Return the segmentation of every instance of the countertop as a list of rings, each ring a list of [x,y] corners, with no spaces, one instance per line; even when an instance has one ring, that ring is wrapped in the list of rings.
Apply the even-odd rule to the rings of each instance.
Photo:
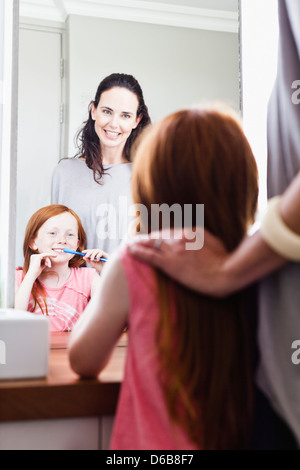
[[[68,333],[51,334],[51,348],[49,354],[49,368],[47,377],[33,380],[0,381],[0,422],[46,419],[54,419],[111,415],[115,413],[120,387],[123,377],[127,346],[127,334],[123,334],[114,350],[109,363],[96,379],[80,379],[71,369],[69,365],[67,348],[68,338]]]

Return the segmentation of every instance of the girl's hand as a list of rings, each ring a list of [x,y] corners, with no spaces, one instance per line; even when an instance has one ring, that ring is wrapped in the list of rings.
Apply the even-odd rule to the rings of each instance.
[[[45,268],[50,268],[52,267],[51,258],[55,258],[57,255],[52,252],[51,253],[33,254],[30,258],[30,263],[28,271],[29,276],[30,275],[36,279],[38,278]]]
[[[82,252],[87,254],[84,258],[94,269],[96,269],[99,274],[100,274],[105,264],[105,262],[104,261],[100,261],[100,258],[105,257],[103,258],[108,258],[109,255],[103,251],[99,249],[88,249],[90,250],[85,250]]]

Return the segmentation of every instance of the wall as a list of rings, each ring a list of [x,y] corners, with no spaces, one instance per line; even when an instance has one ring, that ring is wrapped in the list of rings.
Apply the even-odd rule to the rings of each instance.
[[[1,181],[0,206],[1,206],[0,213],[1,218],[0,231],[0,236],[1,258],[0,262],[1,282],[1,307],[12,307],[14,303],[14,276],[15,258],[14,254],[15,242],[15,218],[16,196],[15,192],[16,182],[17,150],[17,117],[18,83],[18,21],[19,17],[18,0],[2,0],[0,4],[0,36],[1,34],[0,45],[1,93],[2,97],[0,111],[1,116],[0,127],[0,177]]]
[[[51,176],[61,154],[61,138],[62,128],[60,121],[61,90],[62,86],[60,72],[62,33],[59,28],[43,28],[37,26],[20,25],[19,48],[19,91],[18,114],[18,152],[17,185],[16,242],[16,266],[23,266],[23,243],[26,226],[32,214],[42,207],[50,204]]]
[[[3,72],[4,50],[4,0],[0,0],[0,26],[1,24],[0,33],[0,149],[2,145],[2,129],[3,107]],[[1,185],[1,180],[0,179],[0,183]],[[0,192],[1,190],[1,186],[0,187]]]
[[[138,23],[127,21],[119,21],[77,16],[69,16],[67,27],[67,47],[69,51],[67,65],[69,83],[67,115],[69,134],[64,156],[72,156],[74,152],[74,137],[81,124],[87,117],[87,109],[89,102],[93,99],[99,83],[107,75],[113,72],[120,72],[132,74],[137,78],[143,88],[145,100],[153,121],[160,119],[172,111],[206,100],[222,99],[239,108],[239,79],[238,34]]]
[[[163,3],[166,4],[175,4],[182,5],[187,6],[207,9],[211,9],[231,11],[236,11],[238,7],[238,0],[184,0],[184,2],[182,0],[164,0]],[[163,0],[150,0],[155,3],[159,3]],[[139,0],[142,1],[147,1],[149,0]]]

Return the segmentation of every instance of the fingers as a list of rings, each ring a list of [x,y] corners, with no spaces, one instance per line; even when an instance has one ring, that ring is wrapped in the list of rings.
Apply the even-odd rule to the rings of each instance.
[[[45,257],[43,261],[44,261],[44,266],[50,268],[51,268],[52,264],[51,266],[51,261],[49,257]]]
[[[51,258],[56,258],[57,256],[55,253],[54,255],[52,251],[51,253],[43,253],[39,255],[36,255],[40,257],[41,266],[47,267],[50,268],[52,267]]]
[[[158,262],[162,259],[161,255],[168,254],[177,254],[185,249],[186,239],[178,236],[174,239],[175,231],[172,232],[172,237],[164,238],[164,233],[162,232],[153,234],[146,236],[141,237],[137,237],[129,243],[129,251],[134,255],[140,255],[144,257],[155,256]],[[182,229],[181,234],[182,236]]]
[[[51,258],[55,258],[58,256],[52,252],[51,253],[49,252],[50,253],[35,254],[31,255],[30,262],[29,270],[34,277],[38,277],[45,268],[50,268],[52,267]]]
[[[83,253],[86,253],[85,260],[89,263],[91,262],[89,261],[97,262],[101,262],[101,258],[105,258],[108,259],[108,254],[102,250],[98,249],[91,249],[87,250],[84,250]]]
[[[201,227],[194,228],[190,227],[191,228],[184,228],[169,230],[163,230],[160,232],[156,232],[136,237],[133,239],[130,245],[130,251],[137,252],[138,248],[136,247],[146,247],[153,250],[154,255],[154,250],[167,251],[172,251],[174,255],[179,254],[186,250],[191,251],[200,251],[204,246],[217,252],[224,252],[225,250],[224,246],[221,240],[220,240],[205,229]]]
[[[165,262],[167,252],[161,250],[163,242],[161,241],[158,248],[158,242],[155,248],[155,240],[149,240],[151,241],[140,243],[136,243],[129,245],[129,250],[131,254],[135,257],[156,267],[161,268]]]

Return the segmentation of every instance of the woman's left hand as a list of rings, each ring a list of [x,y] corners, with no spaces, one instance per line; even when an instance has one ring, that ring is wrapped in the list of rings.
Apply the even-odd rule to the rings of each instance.
[[[102,250],[98,249],[88,249],[90,250],[85,250],[82,252],[87,254],[84,258],[88,264],[89,263],[94,269],[96,269],[98,273],[102,273],[101,272],[105,264],[105,261],[101,261],[100,258],[104,258],[108,259],[109,255]]]

